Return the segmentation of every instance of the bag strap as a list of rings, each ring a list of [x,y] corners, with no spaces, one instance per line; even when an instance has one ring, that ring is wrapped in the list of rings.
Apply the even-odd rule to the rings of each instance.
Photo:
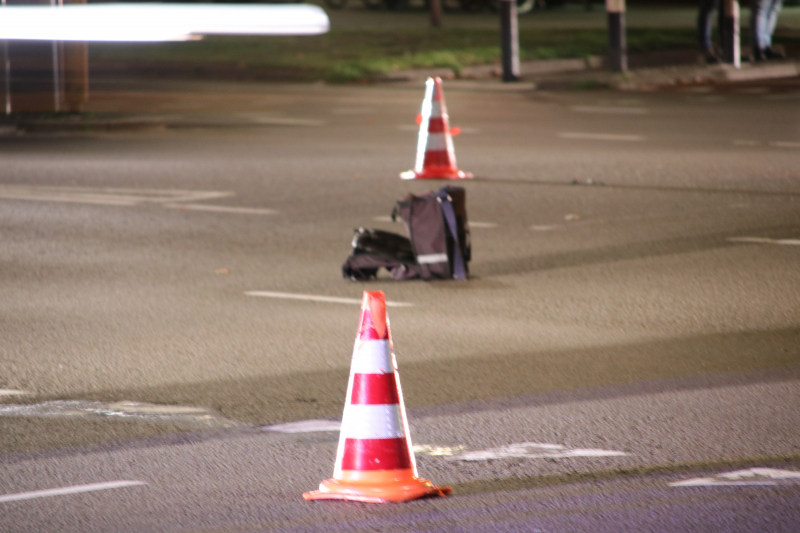
[[[466,272],[465,265],[458,236],[456,217],[452,202],[452,199],[444,188],[437,192],[436,196],[441,206],[442,211],[454,241],[453,277],[457,280],[466,280]]]

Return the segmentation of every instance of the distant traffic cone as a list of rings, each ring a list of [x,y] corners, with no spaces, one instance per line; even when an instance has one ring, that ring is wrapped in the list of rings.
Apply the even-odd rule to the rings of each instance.
[[[419,120],[420,126],[418,139],[416,163],[414,169],[399,174],[404,179],[464,179],[474,177],[470,174],[457,169],[452,136],[458,132],[457,128],[451,129],[444,99],[441,78],[427,78],[425,95]]]
[[[322,482],[318,490],[302,494],[306,500],[336,499],[375,503],[402,502],[429,495],[445,496],[451,491],[451,487],[436,487],[429,481],[418,477],[403,401],[385,306],[385,294],[381,291],[364,291],[360,323],[354,349],[338,448],[333,477]]]

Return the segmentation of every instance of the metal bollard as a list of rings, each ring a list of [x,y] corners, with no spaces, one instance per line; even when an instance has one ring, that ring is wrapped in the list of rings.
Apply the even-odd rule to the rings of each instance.
[[[518,81],[520,76],[518,30],[517,17],[516,0],[501,0],[500,3],[502,64],[503,68],[502,78],[504,82]]]
[[[724,26],[722,33],[723,39],[722,45],[724,58],[725,62],[730,63],[736,68],[741,68],[740,26],[740,13],[738,0],[724,0],[723,10],[724,14],[723,24]]]
[[[625,0],[606,0],[606,8],[608,15],[609,37],[608,68],[613,71],[620,72],[624,72],[628,70],[627,59],[625,17]]]

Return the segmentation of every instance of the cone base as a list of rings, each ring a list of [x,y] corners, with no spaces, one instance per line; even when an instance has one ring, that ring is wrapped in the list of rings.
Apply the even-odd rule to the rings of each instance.
[[[427,496],[445,496],[451,492],[451,487],[436,487],[430,481],[412,476],[405,479],[390,481],[383,483],[377,483],[369,481],[349,481],[332,478],[322,482],[319,490],[303,493],[304,500],[313,500],[332,499],[354,501],[369,503],[382,503],[403,502]]]
[[[456,169],[447,167],[445,168],[426,168],[420,172],[413,170],[411,170],[400,173],[400,177],[405,180],[420,179],[447,179],[451,180],[464,179],[469,179],[473,177],[473,173],[469,173]]]

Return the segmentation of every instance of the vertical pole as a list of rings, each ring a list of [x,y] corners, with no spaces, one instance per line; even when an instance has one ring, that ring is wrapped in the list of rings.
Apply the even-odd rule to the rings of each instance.
[[[10,115],[12,111],[11,103],[10,82],[10,60],[8,50],[8,41],[3,39],[3,69],[4,73],[3,77],[4,83],[5,109],[5,114]],[[2,0],[2,7],[6,7],[6,0]]]
[[[518,26],[516,4],[516,0],[501,0],[500,2],[502,53],[502,61],[503,71],[502,78],[504,82],[518,81],[520,76]]]
[[[441,27],[441,21],[442,7],[441,0],[430,0],[430,9],[431,25],[434,27]]]
[[[736,69],[741,68],[740,26],[739,17],[739,5],[738,0],[724,0],[722,8],[724,12],[724,19],[723,24],[724,28],[722,32],[723,38],[723,52],[725,61],[732,64]]]
[[[608,69],[618,72],[623,72],[627,71],[627,59],[625,17],[625,0],[606,0],[606,8],[608,15],[609,37]]]
[[[53,74],[54,102],[54,111],[58,113],[61,109],[62,78],[61,73],[61,59],[60,61],[61,50],[60,41],[52,41]],[[60,7],[63,5],[62,0],[50,0],[51,7]]]

